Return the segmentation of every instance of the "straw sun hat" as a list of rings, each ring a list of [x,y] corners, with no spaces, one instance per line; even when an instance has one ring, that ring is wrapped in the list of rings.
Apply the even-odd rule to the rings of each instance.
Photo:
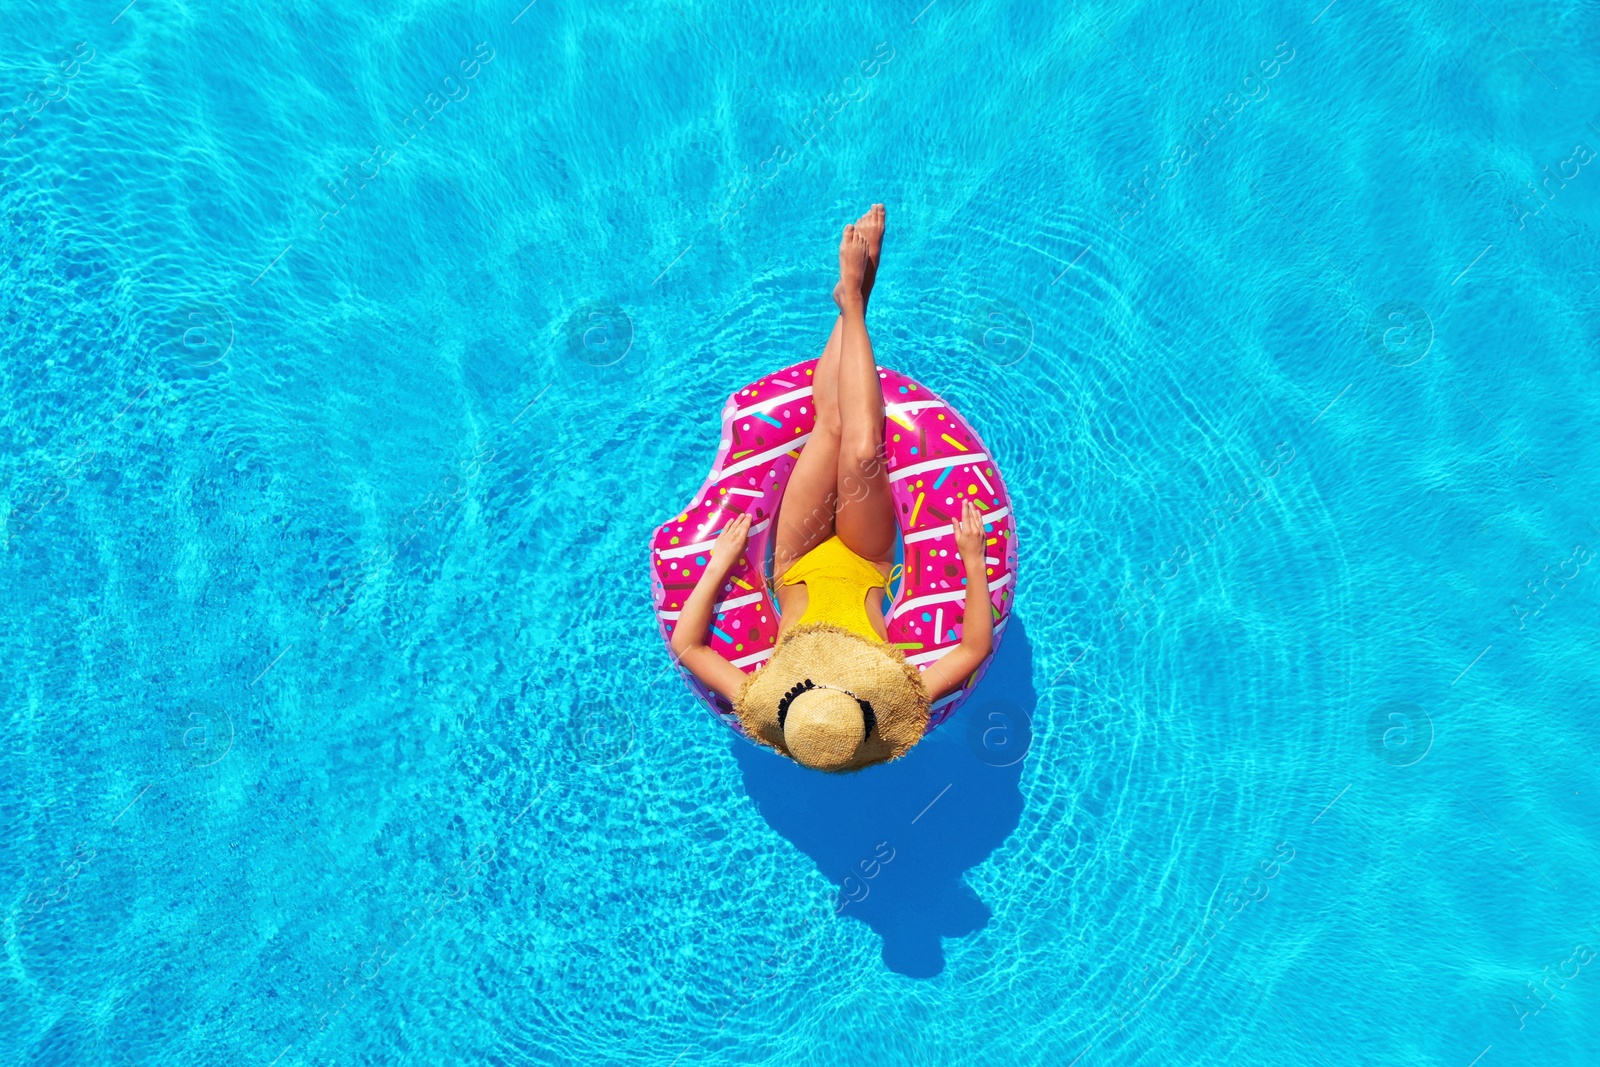
[[[818,623],[795,627],[780,640],[766,666],[746,680],[733,707],[748,735],[807,766],[828,771],[853,770],[900,757],[924,736],[931,704],[919,673],[898,651],[832,624]]]

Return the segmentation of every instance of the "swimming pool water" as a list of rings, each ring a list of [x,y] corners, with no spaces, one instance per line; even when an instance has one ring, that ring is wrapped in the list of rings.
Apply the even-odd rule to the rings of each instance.
[[[0,1058],[15,1064],[1308,1064],[1570,1065],[1600,1063],[1600,805],[1595,801],[1600,260],[1600,86],[1594,5],[1446,0],[1401,4],[875,3],[845,5],[480,3],[193,5],[11,1],[0,46],[0,262],[3,755],[0,764]],[[904,761],[841,780],[808,774],[740,741],[697,706],[669,667],[650,616],[646,537],[698,487],[713,454],[721,399],[757,373],[816,354],[827,332],[838,229],[876,200],[889,207],[885,260],[869,318],[879,359],[937,388],[983,433],[1016,499],[1021,554],[1015,623],[982,690]]]

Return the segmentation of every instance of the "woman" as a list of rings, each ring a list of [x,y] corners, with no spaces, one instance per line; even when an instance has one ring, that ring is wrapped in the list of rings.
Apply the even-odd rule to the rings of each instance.
[[[852,770],[901,756],[923,736],[932,702],[960,687],[991,651],[992,641],[982,514],[969,499],[953,526],[965,574],[964,629],[960,644],[920,673],[887,640],[883,597],[892,568],[898,530],[884,457],[884,405],[864,315],[877,270],[885,221],[884,206],[876,205],[844,231],[839,250],[839,280],[832,292],[840,312],[814,374],[815,426],[791,475],[777,515],[774,573],[781,623],[774,653],[760,670],[748,677],[705,643],[717,593],[744,552],[750,521],[748,514],[729,524],[716,540],[706,568],[686,601],[671,639],[672,651],[696,678],[731,702],[748,735],[809,767],[831,771]]]

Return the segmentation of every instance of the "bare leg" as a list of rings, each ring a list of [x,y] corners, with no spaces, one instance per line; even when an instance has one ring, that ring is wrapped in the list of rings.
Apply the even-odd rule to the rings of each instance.
[[[816,415],[814,428],[801,450],[800,457],[785,489],[778,513],[775,539],[773,576],[776,581],[808,551],[834,534],[837,493],[837,476],[841,426],[838,405],[838,368],[842,329],[837,319],[813,375],[813,400]]]
[[[883,205],[875,205],[859,224],[846,227],[840,246],[840,281],[833,292],[841,310],[838,399],[840,426],[837,481],[840,500],[834,530],[847,547],[864,558],[885,565],[892,562],[897,531],[884,456],[884,413],[881,385],[864,319],[866,303],[862,288],[869,265],[868,245],[875,247],[881,239],[884,222]]]
[[[774,579],[780,578],[792,564],[835,532],[835,514],[840,506],[839,491],[841,424],[839,405],[839,368],[844,322],[843,316],[837,318],[813,375],[813,400],[816,416],[815,425],[787,485],[777,518],[774,554]],[[875,279],[883,225],[881,207],[868,212],[857,224],[868,232],[868,263],[860,286],[863,309]]]

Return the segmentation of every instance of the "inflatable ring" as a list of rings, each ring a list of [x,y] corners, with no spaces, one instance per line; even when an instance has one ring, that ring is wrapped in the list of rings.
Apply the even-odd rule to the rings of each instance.
[[[965,596],[964,578],[951,527],[964,498],[971,497],[984,512],[991,610],[994,614],[994,650],[999,646],[1014,602],[1017,544],[1011,501],[994,461],[972,427],[935,393],[905,375],[879,367],[886,412],[887,464],[904,558],[891,577],[892,605],[886,613],[888,641],[921,670],[959,644]],[[668,643],[684,603],[707,564],[715,538],[733,517],[750,513],[752,521],[745,554],[731,571],[713,611],[709,646],[745,673],[757,671],[772,654],[781,620],[768,588],[773,520],[801,451],[814,426],[811,379],[817,360],[810,360],[761,378],[729,397],[723,408],[720,444],[713,469],[689,506],[655,530],[651,548],[653,600],[663,641]],[[991,662],[994,651],[960,688],[938,701],[931,710],[928,729],[938,726],[966,699]],[[732,708],[679,664],[679,671],[702,702],[725,724],[744,735]]]

